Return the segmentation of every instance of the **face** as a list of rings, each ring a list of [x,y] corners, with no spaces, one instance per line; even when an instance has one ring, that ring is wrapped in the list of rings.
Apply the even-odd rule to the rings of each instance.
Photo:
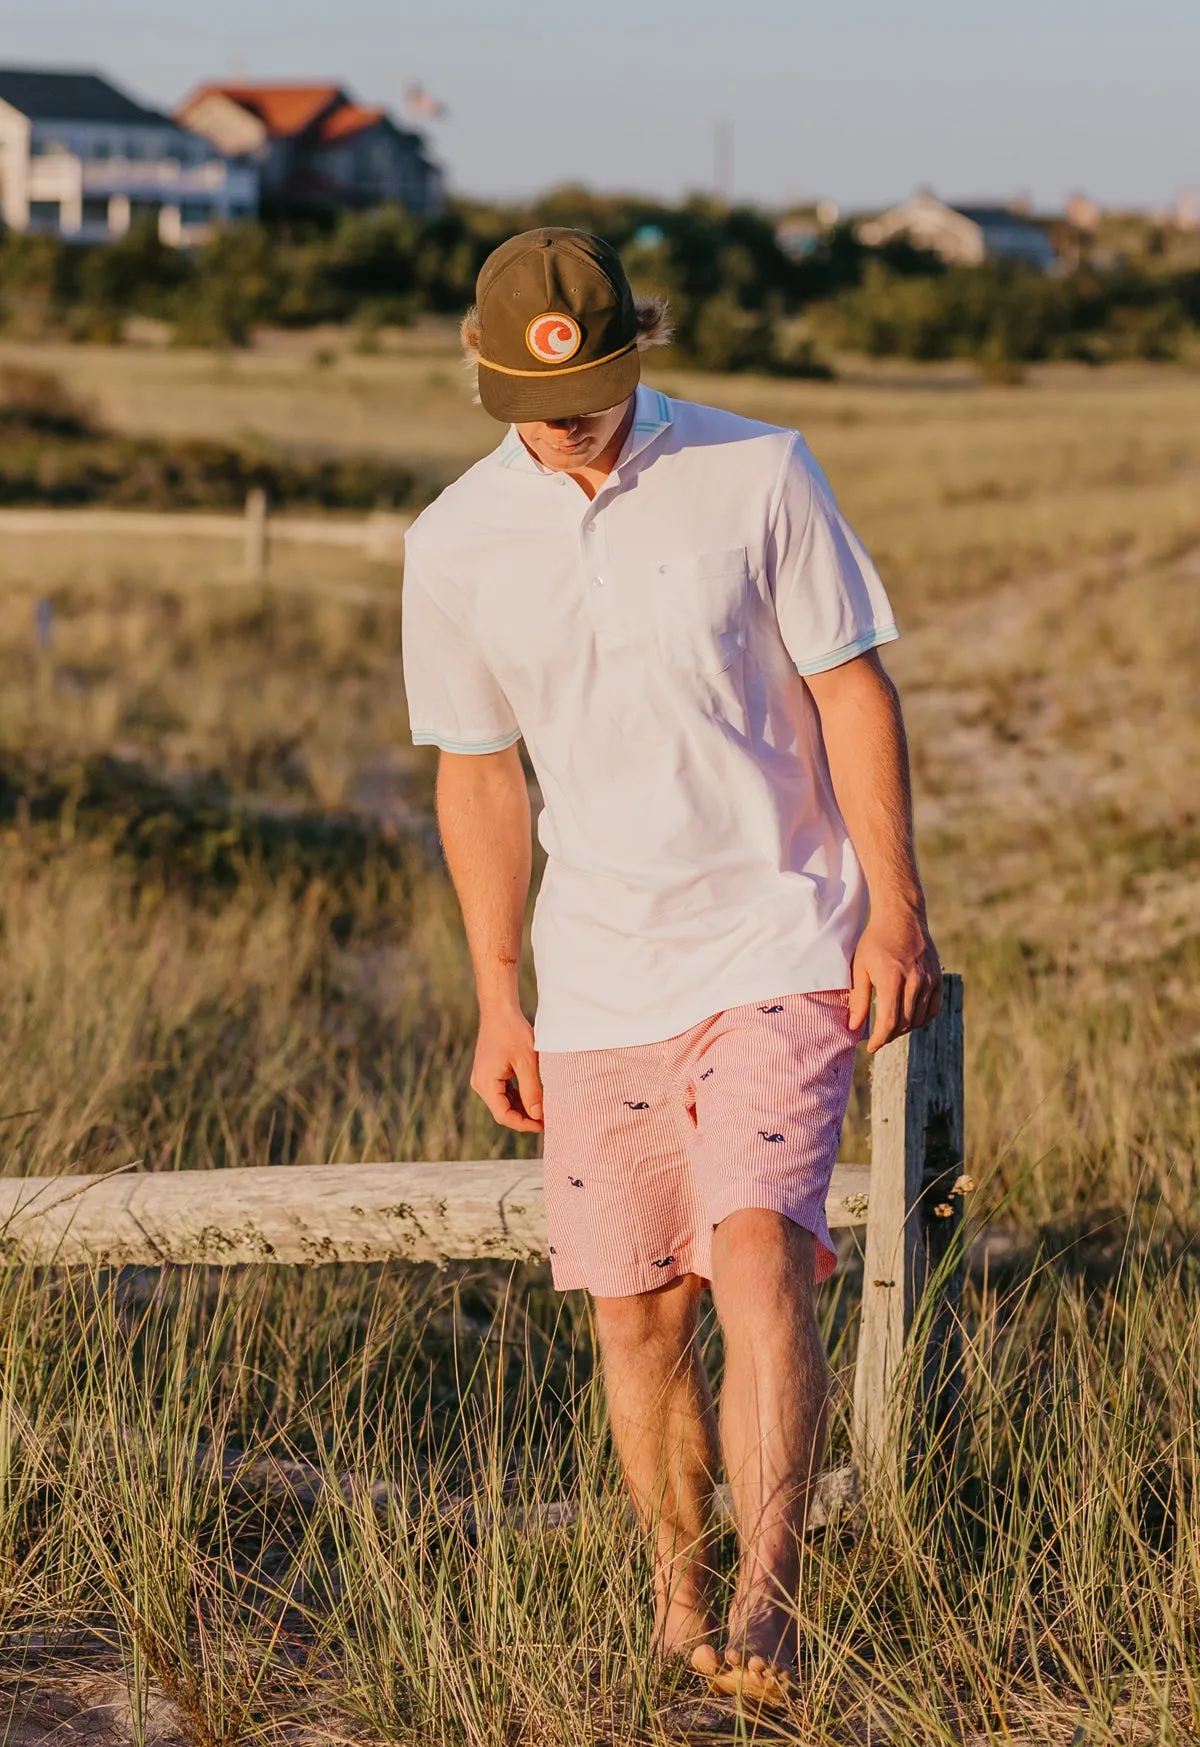
[[[621,430],[632,401],[632,396],[616,406],[597,413],[566,419],[516,424],[516,429],[527,447],[541,464],[550,470],[568,472],[586,469],[599,459]]]

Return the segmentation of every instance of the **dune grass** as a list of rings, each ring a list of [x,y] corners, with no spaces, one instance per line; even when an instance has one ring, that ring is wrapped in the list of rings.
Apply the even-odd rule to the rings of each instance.
[[[671,386],[803,425],[891,584],[907,636],[889,652],[912,730],[922,857],[944,960],[967,975],[968,1167],[1020,1255],[1002,1278],[974,1276],[966,1304],[968,1404],[957,1465],[932,1463],[873,1500],[866,1518],[813,1536],[804,1587],[806,1711],[782,1725],[790,1741],[1188,1743],[1199,1731],[1195,1429],[1200,1420],[1200,1330],[1193,1244],[1200,1201],[1200,845],[1196,824],[1200,651],[1200,378],[1131,370],[1089,377],[1050,371],[1017,392],[901,377],[824,386],[683,379]],[[554,1299],[544,1272],[391,1268],[0,1277],[0,1678],[15,1743],[90,1702],[110,1738],[557,1744],[662,1740],[688,1722],[647,1662],[646,1570],[614,1486],[584,1304]],[[514,1149],[466,1092],[474,1013],[465,948],[430,828],[431,760],[405,745],[396,570],[337,554],[288,553],[267,592],[241,584],[233,551],[50,537],[0,547],[0,1169],[23,1173],[401,1157],[466,1158]],[[116,422],[230,431],[260,409],[264,430],[459,462],[487,439],[441,338],[420,335],[394,357],[313,369],[293,348],[236,359],[63,351]],[[822,1306],[841,1384],[834,1456],[843,1459],[857,1308],[853,1257]],[[861,1097],[846,1131],[846,1157],[865,1146]],[[38,643],[36,602],[51,602],[52,636]]]
[[[4,1687],[16,1729],[25,1692],[65,1685],[84,1655],[118,1672],[138,1714],[199,1745],[292,1739],[462,1743],[631,1743],[687,1738],[691,1682],[649,1664],[647,1573],[611,1467],[586,1321],[577,1305],[556,1306],[538,1279],[381,1268],[64,1278],[8,1276],[0,1296]],[[811,1537],[803,1584],[803,1701],[794,1714],[744,1736],[800,1743],[1185,1743],[1200,1729],[1196,1429],[1200,1421],[1200,1324],[1194,1264],[1165,1268],[1132,1260],[1100,1289],[1050,1267],[1017,1286],[976,1288],[968,1297],[968,1411],[956,1465],[932,1461],[874,1497],[864,1519]]]

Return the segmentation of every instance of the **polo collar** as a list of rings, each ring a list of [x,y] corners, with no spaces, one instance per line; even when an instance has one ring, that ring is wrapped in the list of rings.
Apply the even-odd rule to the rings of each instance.
[[[635,391],[634,419],[624,448],[613,470],[614,475],[638,455],[672,423],[670,402],[667,396],[640,383]],[[515,426],[510,426],[496,452],[498,464],[503,468],[548,475],[551,470],[541,467],[520,439]]]
[[[671,405],[668,397],[659,391],[650,389],[645,383],[639,383],[635,393],[634,419],[625,448],[618,460],[617,470],[634,458],[672,424]]]
[[[514,426],[510,425],[496,453],[498,464],[503,468],[529,472],[542,471],[521,440]]]

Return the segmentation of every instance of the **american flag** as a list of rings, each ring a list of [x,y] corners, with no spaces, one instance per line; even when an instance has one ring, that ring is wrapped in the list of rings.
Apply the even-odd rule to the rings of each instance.
[[[446,106],[436,98],[420,83],[411,83],[405,88],[404,103],[406,111],[413,117],[428,120],[437,120],[446,116],[447,112]]]

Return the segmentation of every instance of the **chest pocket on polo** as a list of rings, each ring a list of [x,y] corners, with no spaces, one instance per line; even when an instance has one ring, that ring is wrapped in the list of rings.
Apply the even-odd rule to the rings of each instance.
[[[732,666],[746,647],[749,577],[746,548],[742,547],[719,551],[686,554],[660,561],[651,571],[652,610],[656,639],[662,658],[669,666],[720,674]]]

